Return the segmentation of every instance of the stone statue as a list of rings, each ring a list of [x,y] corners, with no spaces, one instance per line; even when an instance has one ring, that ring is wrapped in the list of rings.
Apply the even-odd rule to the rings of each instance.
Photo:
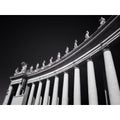
[[[60,60],[61,54],[59,51],[57,55],[57,60]]]
[[[21,63],[22,67],[21,73],[25,73],[27,69],[27,64],[24,62]]]
[[[14,76],[15,74],[16,76],[19,72],[19,69],[18,66],[15,70]]]
[[[42,64],[42,68],[46,67],[45,66],[45,59]]]
[[[85,35],[85,39],[86,39],[90,38],[89,33],[89,31],[87,30]]]
[[[33,72],[33,66],[30,67],[30,72]]]
[[[49,65],[51,65],[53,63],[52,59],[53,61],[53,57],[51,57],[49,61]]]
[[[69,52],[69,47],[66,47],[65,54],[68,54]]]
[[[74,48],[77,48],[79,46],[77,45],[78,41],[76,39],[74,43]]]
[[[39,63],[37,63],[36,68],[37,71],[39,68]]]
[[[99,21],[100,21],[100,26],[101,26],[106,23],[106,22],[105,18],[101,17]]]

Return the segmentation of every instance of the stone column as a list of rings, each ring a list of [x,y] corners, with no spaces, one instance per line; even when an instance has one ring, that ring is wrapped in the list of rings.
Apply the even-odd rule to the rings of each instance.
[[[59,97],[57,97],[57,105],[59,105]]]
[[[36,97],[35,104],[35,105],[39,105],[41,93],[42,87],[42,82],[40,80],[39,84]]]
[[[118,81],[115,68],[111,52],[109,49],[105,49],[103,53],[104,57],[105,66],[106,74],[108,89],[110,101],[110,104],[120,104],[120,92],[119,88]]]
[[[48,98],[49,94],[50,82],[50,81],[51,80],[47,79],[45,90],[43,102],[43,105],[47,105]]]
[[[59,80],[58,76],[55,76],[54,85],[53,92],[52,101],[52,105],[56,105],[57,103],[58,91],[58,84]]]
[[[42,95],[40,98],[40,101],[39,105],[43,104],[42,103]]]
[[[21,91],[22,85],[23,84],[19,83],[18,88],[16,94],[16,96],[19,96]]]
[[[35,83],[32,83],[32,85],[29,97],[28,101],[28,105],[31,105],[32,104],[33,96],[35,88]]]
[[[98,100],[97,96],[98,98],[97,93],[96,82],[95,78],[94,65],[92,60],[90,58],[87,62],[87,71],[88,77],[87,75],[88,79],[88,89],[89,103],[91,105],[97,105],[98,104]]]
[[[47,105],[50,105],[50,95],[48,98]]]
[[[108,104],[107,92],[108,91],[104,90],[105,94],[105,98],[106,104],[107,106]]]
[[[4,100],[3,105],[7,105],[11,96],[13,90],[13,86],[11,85],[9,85],[8,92],[7,90],[6,96]]]
[[[79,67],[75,67],[74,70],[74,105],[80,105],[81,103],[81,98],[80,95],[81,97],[80,88],[80,71]]]
[[[67,105],[68,103],[68,73],[66,72],[65,71],[63,81],[63,85],[62,98],[62,105]]]

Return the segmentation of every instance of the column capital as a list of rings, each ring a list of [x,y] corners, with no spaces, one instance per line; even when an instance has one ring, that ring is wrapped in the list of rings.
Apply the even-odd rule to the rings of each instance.
[[[65,70],[64,74],[68,74],[67,70],[66,72]]]
[[[103,52],[108,51],[110,51],[110,48],[108,46],[104,48],[103,51]]]
[[[74,68],[79,68],[79,65],[75,65],[77,66],[74,66]]]
[[[35,82],[33,82],[32,85],[35,85]]]
[[[48,81],[50,81],[49,77],[47,80]]]
[[[58,77],[58,75],[55,75],[55,77]]]
[[[90,61],[92,61],[92,58],[90,56],[87,60],[87,62]]]

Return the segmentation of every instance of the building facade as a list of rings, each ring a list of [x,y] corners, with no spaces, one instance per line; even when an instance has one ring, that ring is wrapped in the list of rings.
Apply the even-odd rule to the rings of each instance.
[[[21,71],[18,71],[18,67],[15,71],[15,74],[10,77],[10,84],[3,103],[5,105],[70,105],[68,104],[78,105],[87,104],[92,105],[96,105],[100,104],[101,95],[103,99],[105,105],[111,104],[110,105],[120,104],[120,89],[119,82],[116,71],[112,54],[111,47],[119,41],[120,33],[120,16],[111,16],[106,22],[105,18],[101,17],[100,21],[100,25],[95,32],[91,35],[89,35],[89,31],[86,30],[85,39],[79,46],[76,39],[75,41],[73,50],[69,51],[69,47],[66,47],[65,54],[64,56],[61,56],[61,53],[59,52],[55,61],[53,61],[53,57],[51,57],[48,65],[47,66],[44,60],[41,68],[37,63],[35,71],[31,66],[29,70],[26,62],[21,63],[22,68]],[[96,68],[95,61],[97,56],[104,60],[99,65],[102,69],[104,73],[102,75],[102,71],[99,73],[97,72],[99,67]],[[104,79],[100,81],[101,85],[98,85],[96,74],[99,74],[98,76],[103,76]],[[84,103],[85,99],[88,102]],[[101,93],[100,91],[101,88]]]

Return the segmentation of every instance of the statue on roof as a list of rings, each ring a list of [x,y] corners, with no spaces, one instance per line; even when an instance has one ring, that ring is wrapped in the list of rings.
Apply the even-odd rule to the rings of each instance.
[[[36,70],[39,69],[39,63],[37,63],[36,66]]]
[[[78,46],[77,42],[78,44],[78,41],[76,39],[74,43],[74,48],[77,48]]]
[[[89,31],[87,30],[85,35],[85,39],[86,39],[90,38],[89,33]]]
[[[44,69],[45,65],[45,59],[42,64],[42,68]]]
[[[22,62],[21,65],[22,66],[21,73],[25,73],[27,70],[27,64],[24,62]]]
[[[99,21],[100,21],[100,26],[101,26],[106,23],[106,22],[105,18],[101,17]]]
[[[33,72],[33,66],[30,67],[30,72]]]
[[[65,52],[65,54],[68,54],[69,52],[69,47],[67,45]]]
[[[61,54],[59,51],[57,55],[57,60],[60,60]]]
[[[49,61],[49,65],[51,65],[53,62],[53,57],[51,57]]]
[[[18,66],[15,70],[14,76],[15,75],[19,74],[19,69]]]

